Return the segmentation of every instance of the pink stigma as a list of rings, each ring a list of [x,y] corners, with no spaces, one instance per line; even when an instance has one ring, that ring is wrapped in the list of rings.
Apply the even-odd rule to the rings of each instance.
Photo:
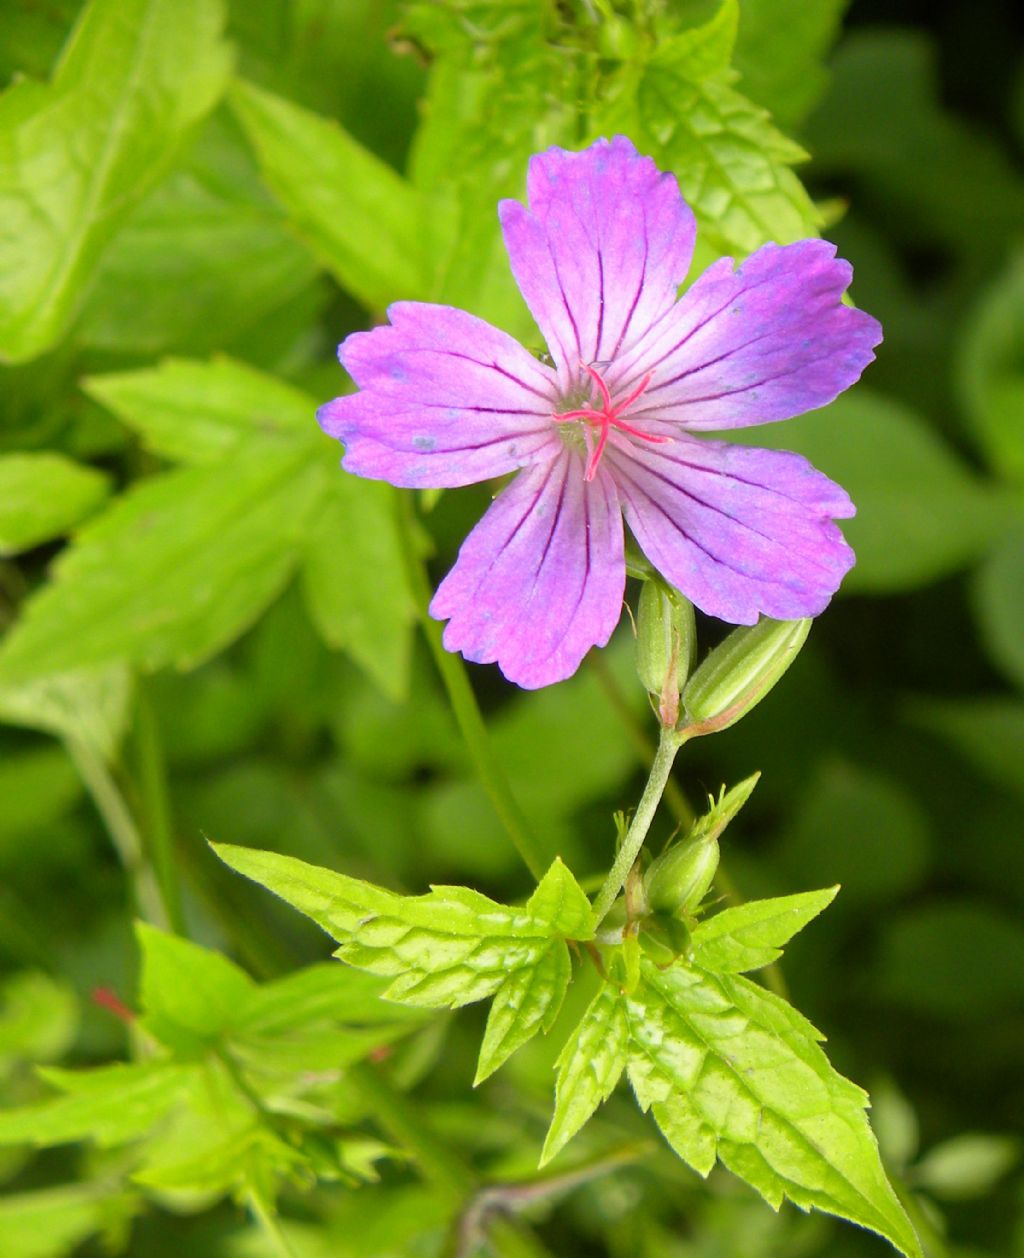
[[[592,481],[595,475],[612,428],[643,440],[657,444],[666,443],[670,438],[647,433],[625,422],[621,417],[644,392],[650,383],[653,373],[646,374],[635,389],[622,401],[613,403],[609,389],[601,374],[591,364],[580,363],[595,383],[600,393],[601,407],[586,407],[554,415],[556,422],[583,420],[600,428],[596,446],[592,443],[589,428],[583,430],[589,454],[584,480]]]

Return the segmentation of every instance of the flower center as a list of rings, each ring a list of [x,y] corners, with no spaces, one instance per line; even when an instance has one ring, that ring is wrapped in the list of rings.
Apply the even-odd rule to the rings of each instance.
[[[600,372],[592,365],[581,363],[581,367],[586,371],[597,388],[599,395],[599,405],[589,406],[558,413],[553,416],[556,422],[583,421],[583,433],[588,455],[585,478],[588,482],[593,480],[607,443],[609,434],[612,428],[657,445],[666,442],[669,438],[646,433],[625,421],[622,416],[649,386],[653,373],[646,374],[634,390],[621,401],[613,402],[610,391]],[[598,429],[597,442],[593,440],[592,429]]]

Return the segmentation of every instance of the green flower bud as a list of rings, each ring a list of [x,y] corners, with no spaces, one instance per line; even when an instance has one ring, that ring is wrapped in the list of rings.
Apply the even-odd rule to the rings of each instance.
[[[724,730],[744,716],[769,692],[795,659],[809,632],[811,620],[777,621],[763,617],[755,626],[737,628],[707,656],[692,676],[683,693],[685,725],[681,733],[690,737]]]
[[[675,590],[652,578],[643,583],[638,604],[636,623],[637,632],[636,657],[638,676],[656,704],[661,723],[668,727],[674,727],[678,721],[679,697],[691,667],[696,642],[695,619],[692,604]]]
[[[694,912],[710,887],[718,867],[719,859],[719,846],[715,833],[701,833],[673,846],[653,863],[645,876],[644,887],[647,903],[652,912],[663,914],[686,914]]]

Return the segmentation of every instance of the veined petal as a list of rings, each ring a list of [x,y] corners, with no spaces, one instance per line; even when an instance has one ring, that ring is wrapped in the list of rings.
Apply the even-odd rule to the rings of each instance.
[[[621,515],[614,483],[602,468],[590,483],[584,480],[582,454],[564,448],[556,460],[524,470],[498,497],[462,545],[456,564],[436,592],[429,611],[437,619],[449,618],[443,645],[477,663],[497,662],[507,679],[531,690],[572,676],[591,645],[605,645],[620,616],[625,577]]]
[[[753,624],[760,614],[783,620],[820,614],[855,560],[834,519],[854,515],[854,508],[845,492],[797,454],[684,437],[664,445],[634,445],[629,453],[614,448],[608,456],[629,525],[646,556],[662,574],[704,612],[734,624]]]
[[[651,158],[639,156],[629,140],[619,135],[611,141],[600,140],[579,154],[554,147],[530,160],[527,186],[528,208],[513,200],[500,203],[499,214],[514,276],[558,366],[560,383],[564,389],[578,378],[580,364],[611,361],[672,307],[691,261],[695,235],[694,215],[681,196],[674,176],[659,172]]]
[[[707,270],[658,324],[616,364],[615,381],[619,388],[653,370],[654,377],[632,419],[648,417],[674,421],[689,430],[722,430],[789,418],[827,404],[858,379],[883,336],[877,320],[840,302],[853,274],[848,263],[835,257],[835,246],[820,240],[807,240],[785,246],[770,244],[758,249],[734,272],[731,259],[721,259]]]
[[[346,443],[345,468],[351,472],[408,487],[445,487],[463,485],[502,475],[562,448],[552,418],[555,394],[554,374],[508,335],[476,317],[455,308],[403,301],[389,308],[390,324],[347,337],[338,355],[361,391],[336,399],[319,409],[318,420],[327,433]]]

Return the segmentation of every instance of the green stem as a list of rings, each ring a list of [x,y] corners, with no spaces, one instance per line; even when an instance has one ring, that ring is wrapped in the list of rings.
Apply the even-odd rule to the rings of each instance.
[[[431,594],[425,567],[416,547],[415,532],[417,523],[410,495],[402,495],[402,529],[409,571],[421,626],[448,695],[451,706],[478,776],[508,836],[532,875],[539,881],[546,871],[545,859],[513,795],[491,744],[481,712],[461,658],[443,648],[441,625],[431,618],[428,611]]]
[[[138,910],[146,919],[166,930],[168,923],[157,883],[147,862],[138,829],[122,794],[103,759],[84,742],[74,738],[68,738],[65,745],[103,821],[124,868],[132,882]]]
[[[296,1253],[281,1230],[276,1218],[267,1208],[256,1192],[250,1192],[248,1200],[250,1209],[256,1221],[271,1247],[277,1258],[297,1258]]]
[[[167,919],[173,932],[182,936],[186,934],[182,904],[178,862],[175,851],[165,763],[157,719],[141,680],[137,692],[135,731],[142,830],[147,839],[150,857]]]
[[[639,763],[645,767],[650,764],[655,754],[655,746],[636,717],[626,696],[601,651],[590,651],[587,660],[588,666],[598,681],[610,705],[619,718]],[[669,779],[664,792],[665,802],[681,827],[687,831],[694,823],[697,815],[682,789],[674,779]]]
[[[631,823],[610,871],[605,880],[594,904],[595,920],[599,922],[608,913],[636,860],[668,783],[670,772],[681,743],[673,730],[663,728],[649,777]]]

